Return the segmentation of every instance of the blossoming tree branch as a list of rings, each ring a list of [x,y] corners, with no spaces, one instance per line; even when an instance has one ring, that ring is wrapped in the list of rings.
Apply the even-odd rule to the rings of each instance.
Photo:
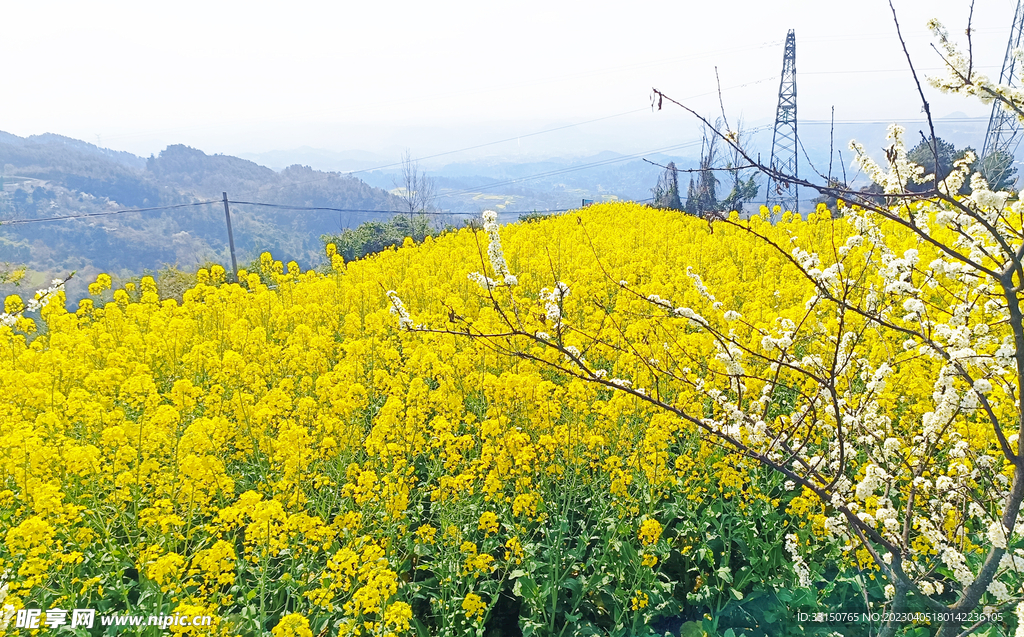
[[[665,263],[665,268],[686,268],[692,288],[667,294],[656,275],[641,281],[622,280],[596,247],[591,251],[606,280],[581,292],[557,277],[557,264],[546,287],[520,283],[504,256],[495,212],[484,212],[486,247],[480,246],[481,270],[469,276],[480,285],[481,312],[471,319],[449,308],[447,324],[416,324],[394,291],[387,292],[403,329],[464,335],[484,342],[503,355],[542,364],[565,376],[585,380],[649,403],[774,473],[822,505],[819,540],[826,552],[860,552],[884,579],[888,611],[926,610],[942,620],[939,635],[958,635],[969,612],[1024,611],[1020,572],[1024,565],[1024,521],[1019,520],[1024,484],[1020,473],[1024,432],[1024,317],[1019,300],[1024,280],[1024,204],[1010,192],[993,192],[967,155],[941,180],[908,159],[903,127],[890,126],[885,162],[879,165],[854,141],[855,165],[883,190],[879,198],[778,173],[746,154],[727,131],[722,138],[767,175],[838,198],[839,220],[819,205],[820,230],[831,250],[816,253],[782,232],[792,212],[774,229],[764,215],[747,220],[721,213],[715,220],[752,234],[782,256],[788,271],[806,287],[806,302],[800,312],[747,316],[703,283],[699,268],[687,263]],[[938,23],[932,23],[950,73],[930,81],[938,89],[998,102],[1024,120],[1024,91],[995,83],[977,72]],[[786,546],[801,584],[807,587],[822,574],[793,534]],[[901,393],[900,386],[928,382],[931,391]],[[600,322],[575,320],[594,316],[582,308],[600,308]],[[901,622],[889,621],[879,634],[893,635]],[[932,184],[923,192],[910,192],[910,182]],[[971,195],[957,195],[968,182]],[[658,100],[675,101],[657,90]]]

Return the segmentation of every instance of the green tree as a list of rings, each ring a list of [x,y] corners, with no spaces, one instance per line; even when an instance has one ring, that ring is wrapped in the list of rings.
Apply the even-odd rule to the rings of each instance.
[[[657,185],[652,190],[654,207],[667,209],[682,210],[683,208],[680,198],[679,191],[677,169],[674,162],[669,162],[665,170],[659,178]]]
[[[341,234],[320,236],[324,244],[334,243],[338,253],[342,255],[346,261],[353,261],[383,251],[390,247],[402,245],[407,236],[420,243],[428,236],[434,236],[441,233],[431,227],[425,216],[421,215],[411,218],[401,215],[397,215],[387,222],[377,221],[366,222],[353,229],[345,229]]]
[[[952,170],[955,162],[963,158],[968,151],[977,154],[970,146],[958,150],[953,144],[936,137],[934,147],[930,140],[922,139],[907,155],[909,160],[923,167],[925,176],[934,174],[939,181],[945,179]],[[922,192],[932,189],[935,183],[930,179],[922,183],[914,183],[912,179],[908,184],[908,190],[912,192]],[[970,184],[966,182],[959,193],[966,194],[970,192]]]
[[[729,194],[720,202],[720,208],[724,211],[742,211],[744,203],[751,201],[758,195],[759,187],[756,181],[756,175],[752,173],[746,181],[740,177],[738,169],[733,172],[733,187]]]
[[[987,181],[991,190],[996,191],[1011,190],[1016,192],[1017,169],[1013,167],[1014,159],[1013,155],[1004,151],[994,151],[976,163],[975,167]]]

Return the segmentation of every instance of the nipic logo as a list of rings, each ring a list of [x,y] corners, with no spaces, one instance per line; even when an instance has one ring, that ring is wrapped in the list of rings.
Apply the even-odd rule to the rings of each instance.
[[[42,627],[57,628],[62,626],[92,628],[98,621],[95,609],[79,609],[67,610],[55,608],[44,611],[40,609],[21,609],[17,611],[14,628],[37,629]],[[163,629],[173,626],[211,626],[213,617],[206,615],[135,615],[105,614],[98,616],[100,626],[157,626]]]

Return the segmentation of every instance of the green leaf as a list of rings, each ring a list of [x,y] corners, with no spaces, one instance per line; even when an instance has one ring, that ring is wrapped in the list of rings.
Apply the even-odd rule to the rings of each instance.
[[[583,586],[579,580],[574,578],[571,578],[564,581],[563,584],[564,586],[572,591],[574,598],[578,599],[582,594],[582,590]]]
[[[517,579],[516,586],[521,592],[521,596],[527,599],[535,598],[539,593],[539,588],[533,578],[526,576]]]
[[[414,617],[412,620],[418,637],[430,637],[430,633],[429,628],[425,625],[418,619]]]
[[[704,631],[700,622],[690,621],[682,624],[680,628],[679,637],[704,637]]]

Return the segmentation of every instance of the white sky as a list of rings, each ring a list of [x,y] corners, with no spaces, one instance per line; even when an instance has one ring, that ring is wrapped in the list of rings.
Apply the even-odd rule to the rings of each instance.
[[[529,0],[502,3],[406,0],[379,2],[241,2],[178,0],[174,2],[37,2],[5,3],[1,51],[6,89],[0,111],[0,129],[20,135],[54,132],[142,155],[157,153],[169,143],[184,143],[212,153],[251,153],[309,146],[337,151],[359,149],[388,154],[409,146],[415,156],[444,151],[564,124],[644,109],[639,112],[579,127],[572,140],[625,153],[653,149],[693,138],[692,121],[679,113],[652,113],[648,106],[652,85],[712,116],[719,111],[714,79],[717,64],[729,116],[755,124],[774,118],[783,43],[788,28],[796,28],[799,120],[828,119],[833,104],[837,120],[917,118],[921,109],[897,41],[889,4],[876,0],[855,3],[824,0],[636,2]],[[938,70],[939,62],[924,22],[936,16],[963,42],[970,0],[893,0],[918,68]],[[974,8],[974,59],[985,72],[998,77],[1016,0],[984,0]],[[937,117],[958,111],[986,117],[989,109],[965,98],[942,96],[926,88]],[[544,148],[544,134],[529,139],[532,150]]]

